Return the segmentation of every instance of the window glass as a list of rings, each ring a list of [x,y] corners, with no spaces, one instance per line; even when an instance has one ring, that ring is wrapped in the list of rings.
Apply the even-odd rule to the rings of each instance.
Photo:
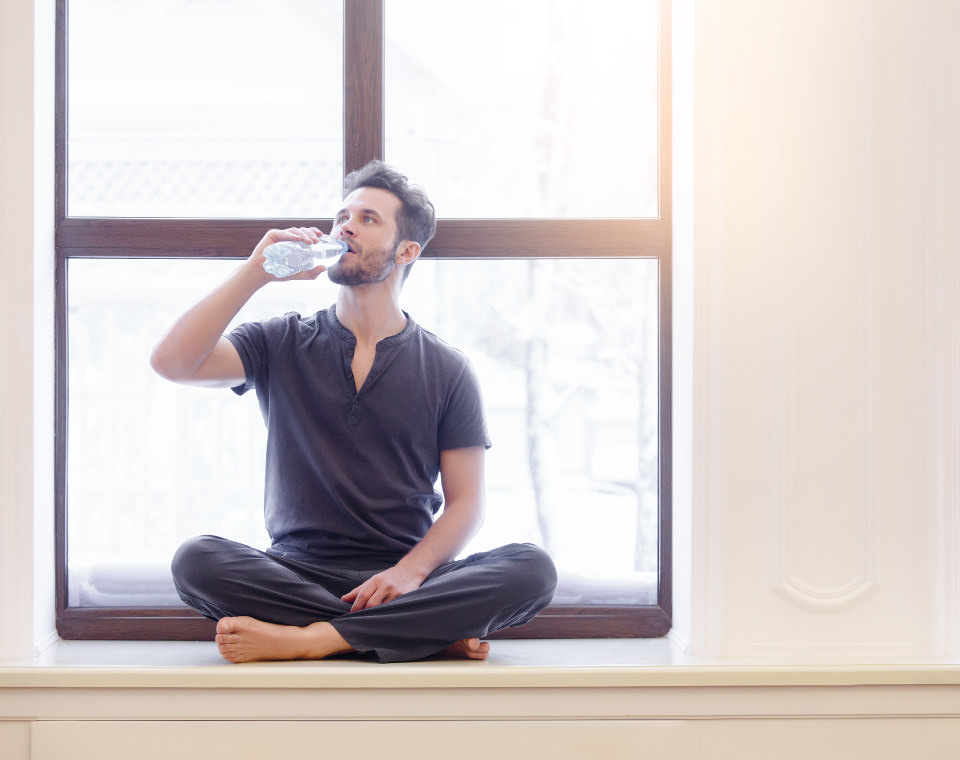
[[[338,201],[342,174],[342,127],[343,25],[341,0],[101,0],[71,0],[69,6],[68,163],[69,183],[68,214],[75,216],[212,217],[317,217]]]
[[[658,562],[658,263],[654,260],[422,260],[416,264],[404,288],[404,308],[423,326],[466,352],[481,378],[493,446],[487,457],[487,521],[466,552],[514,541],[535,541],[549,549],[561,572],[556,604],[655,604]],[[149,350],[172,321],[238,265],[229,260],[96,260],[69,260],[68,596],[70,606],[179,606],[169,574],[169,561],[180,542],[193,534],[214,533],[262,547],[268,542],[262,524],[264,430],[254,395],[177,386],[154,375],[148,364]],[[308,314],[333,302],[336,289],[323,277],[316,281],[275,284],[261,290],[236,320],[259,319],[293,310]]]
[[[565,218],[656,217],[658,213],[658,4],[656,0],[598,0],[589,4],[573,0],[490,0],[479,6],[445,0],[390,0],[385,10],[386,58],[385,111],[386,159],[420,176],[445,217],[532,217]]]

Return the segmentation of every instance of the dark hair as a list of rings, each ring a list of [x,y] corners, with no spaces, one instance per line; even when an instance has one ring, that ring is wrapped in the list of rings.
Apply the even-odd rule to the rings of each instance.
[[[422,251],[435,234],[436,228],[435,208],[421,187],[410,184],[406,176],[380,160],[373,160],[364,166],[350,173],[345,177],[343,185],[343,197],[362,187],[370,187],[385,190],[396,196],[401,201],[401,207],[397,214],[398,240],[410,240],[419,243]]]

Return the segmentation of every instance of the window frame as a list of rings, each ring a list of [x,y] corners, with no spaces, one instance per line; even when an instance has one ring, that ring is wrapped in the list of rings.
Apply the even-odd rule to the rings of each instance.
[[[669,0],[659,0],[659,187],[660,215],[653,219],[441,219],[424,258],[582,258],[585,252],[607,258],[656,258],[659,263],[659,546],[657,604],[648,606],[550,606],[524,627],[497,633],[496,638],[573,638],[654,637],[666,635],[672,622],[671,469],[672,436],[671,265],[671,29]],[[174,640],[211,639],[216,625],[188,608],[69,607],[68,603],[67,512],[68,294],[67,263],[70,258],[206,258],[245,259],[267,228],[307,225],[330,225],[333,220],[67,217],[67,64],[68,0],[56,0],[55,224],[56,228],[55,304],[56,355],[55,416],[55,594],[57,630],[63,639]],[[344,0],[344,172],[349,172],[384,154],[384,0]],[[183,250],[183,240],[190,240],[190,250]]]

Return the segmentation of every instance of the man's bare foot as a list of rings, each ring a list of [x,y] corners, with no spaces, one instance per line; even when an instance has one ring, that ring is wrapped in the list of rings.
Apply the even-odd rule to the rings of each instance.
[[[231,663],[270,660],[320,659],[334,654],[351,651],[351,647],[339,634],[333,626],[326,622],[318,622],[302,627],[273,624],[264,622],[251,617],[225,617],[217,623],[216,643],[222,656]]]
[[[489,656],[490,646],[489,642],[482,642],[477,638],[466,638],[458,641],[442,650],[438,655],[443,657],[484,660]]]

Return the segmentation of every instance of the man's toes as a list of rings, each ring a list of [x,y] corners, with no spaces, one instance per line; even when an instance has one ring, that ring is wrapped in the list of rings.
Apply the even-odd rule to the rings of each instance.
[[[483,642],[475,647],[470,647],[467,651],[467,657],[474,659],[485,659],[489,656],[490,646],[487,642]]]
[[[242,632],[250,618],[240,617],[225,617],[218,620],[216,628],[217,632],[226,634]]]

